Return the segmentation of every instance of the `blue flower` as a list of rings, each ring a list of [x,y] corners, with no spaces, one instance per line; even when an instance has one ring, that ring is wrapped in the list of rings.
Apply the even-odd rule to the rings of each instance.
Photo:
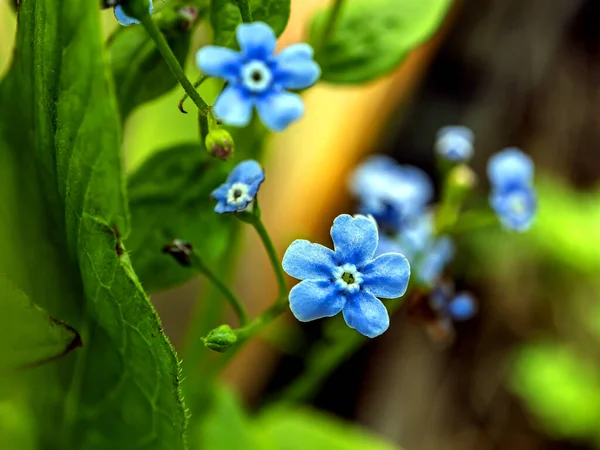
[[[140,24],[139,20],[133,18],[125,14],[121,5],[114,6],[114,14],[117,21],[123,26],[129,26],[135,24]],[[153,4],[152,0],[149,0],[149,13],[151,14],[153,10]]]
[[[446,159],[453,162],[462,162],[467,161],[473,156],[474,150],[473,142],[474,140],[474,135],[471,129],[463,126],[447,126],[440,129],[437,134],[437,140],[435,145],[437,153]]]
[[[446,236],[435,237],[434,232],[433,214],[427,211],[419,216],[412,218],[394,237],[384,234],[380,236],[377,255],[388,252],[395,252],[402,253],[410,262],[415,279],[420,283],[429,286],[434,285],[442,275],[446,265],[454,258],[454,246],[452,240]]]
[[[247,160],[238,164],[231,172],[226,182],[212,192],[210,195],[218,201],[214,212],[221,213],[230,213],[243,211],[250,205],[256,196],[260,186],[265,178],[264,172],[259,163],[253,160]]]
[[[455,321],[463,321],[471,318],[477,313],[477,304],[473,296],[467,292],[461,292],[455,294],[454,284],[450,282],[439,282],[430,294],[430,306],[437,314],[443,318],[449,318]]]
[[[228,125],[245,126],[250,122],[253,108],[257,108],[260,117],[267,127],[275,131],[282,131],[291,123],[299,119],[304,114],[304,105],[300,96],[287,91],[307,88],[315,83],[320,76],[320,68],[313,59],[313,48],[307,44],[294,44],[275,55],[276,37],[273,31],[267,24],[260,22],[238,25],[236,33],[241,52],[237,52],[223,47],[207,46],[199,50],[196,57],[198,68],[207,75],[224,79],[229,83],[214,104],[215,115]]]
[[[334,245],[334,251],[323,246],[304,240],[295,240],[287,250],[283,259],[283,268],[290,276],[303,280],[290,291],[289,298],[291,311],[297,319],[303,322],[336,315],[341,311],[347,324],[365,336],[373,338],[385,332],[389,325],[389,317],[386,308],[378,298],[390,299],[402,296],[406,291],[410,275],[410,266],[405,257],[397,253],[387,253],[373,259],[378,245],[378,231],[375,222],[365,217],[360,216],[340,215],[335,220],[331,229],[331,235]]]
[[[537,210],[537,200],[535,191],[533,187],[534,165],[529,157],[516,148],[508,148],[490,158],[488,165],[488,174],[492,187],[492,192],[490,196],[490,204],[496,213],[505,228],[517,231],[525,231],[531,227]]]
[[[433,186],[427,174],[415,167],[406,165],[400,165],[392,158],[380,155],[371,157],[359,166],[352,175],[350,182],[350,189],[360,202],[359,213],[372,215],[380,226],[386,230],[396,231],[401,228],[408,219],[421,213],[433,196]]]

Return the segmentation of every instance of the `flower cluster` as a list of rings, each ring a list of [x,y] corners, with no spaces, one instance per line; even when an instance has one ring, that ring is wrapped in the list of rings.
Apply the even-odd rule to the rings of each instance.
[[[267,24],[260,22],[239,25],[236,31],[237,41],[242,51],[238,52],[224,47],[210,46],[203,47],[196,55],[197,65],[204,74],[226,80],[228,84],[214,104],[214,114],[227,125],[244,126],[250,122],[254,106],[258,110],[258,114],[267,127],[275,131],[282,131],[291,123],[299,119],[304,114],[304,105],[299,95],[287,91],[304,89],[314,84],[320,76],[320,68],[313,59],[313,48],[307,44],[295,44],[274,55],[277,41],[274,32]]]
[[[371,215],[376,221],[381,231],[378,254],[389,252],[399,252],[407,257],[411,263],[414,275],[421,284],[433,285],[453,255],[453,244],[448,236],[434,237],[434,218],[428,206],[433,197],[433,185],[426,173],[416,167],[399,164],[388,156],[375,156],[368,159],[355,170],[350,179],[350,189],[359,200],[358,211],[363,214]]]
[[[503,226],[507,229],[523,232],[529,229],[533,222],[537,208],[537,201],[535,191],[533,187],[534,165],[531,159],[517,148],[508,148],[491,157],[488,164],[488,176],[493,189],[490,198],[490,204],[499,218]]]

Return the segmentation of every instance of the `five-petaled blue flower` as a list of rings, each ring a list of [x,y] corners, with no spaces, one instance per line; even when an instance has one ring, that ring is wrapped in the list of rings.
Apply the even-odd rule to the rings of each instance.
[[[334,251],[321,245],[304,240],[295,240],[287,250],[283,259],[283,268],[290,276],[303,280],[290,291],[289,298],[291,311],[297,319],[303,322],[336,315],[341,311],[348,326],[368,337],[374,338],[386,331],[389,325],[389,318],[386,308],[378,298],[390,299],[402,296],[406,291],[410,275],[410,266],[405,257],[398,253],[387,253],[373,259],[378,245],[378,232],[376,223],[369,218],[362,216],[339,215],[335,220],[331,229],[331,235],[334,245]]]
[[[114,14],[116,19],[120,24],[124,26],[128,26],[141,23],[137,20],[125,14],[121,5],[116,5],[114,8]],[[149,0],[149,12],[151,15],[153,8],[153,1]]]
[[[315,83],[320,75],[320,68],[313,58],[313,50],[311,46],[303,43],[292,45],[275,55],[276,37],[273,31],[267,24],[260,22],[239,25],[235,33],[242,52],[236,52],[227,48],[214,46],[205,46],[197,52],[197,62],[199,69],[207,75],[224,79],[229,83],[214,103],[214,114],[226,124],[237,126],[245,126],[250,122],[254,105],[265,125],[275,131],[282,131],[291,123],[299,119],[304,114],[304,105],[300,95],[286,91],[307,88]]]
[[[214,212],[221,213],[230,213],[243,211],[251,204],[256,196],[260,186],[265,178],[264,171],[258,162],[251,160],[247,160],[238,164],[231,172],[226,182],[213,191],[210,195],[218,201]]]
[[[474,143],[474,134],[470,128],[463,126],[447,126],[440,129],[437,134],[437,140],[435,145],[437,153],[444,158],[452,162],[463,162],[467,161],[473,156],[474,150],[473,141]]]
[[[380,155],[371,157],[361,164],[355,171],[350,180],[350,189],[360,202],[358,210],[361,214],[372,215],[383,230],[395,232],[402,228],[409,219],[421,213],[433,196],[433,185],[426,173],[415,167],[407,165],[400,165],[390,157]]]
[[[490,196],[490,204],[498,216],[503,226],[508,229],[519,231],[526,231],[532,224],[537,208],[537,201],[535,191],[533,187],[534,165],[531,159],[517,148],[508,148],[490,158],[488,165],[488,174],[492,187],[492,192]]]

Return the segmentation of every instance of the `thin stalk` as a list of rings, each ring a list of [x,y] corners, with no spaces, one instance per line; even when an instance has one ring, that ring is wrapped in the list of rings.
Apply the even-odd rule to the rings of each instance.
[[[278,305],[284,302],[287,296],[287,285],[279,257],[271,239],[260,217],[257,217],[257,220],[252,221],[252,226],[254,227],[258,234],[268,255],[271,265],[276,277],[279,291],[277,302]]]
[[[245,23],[250,23],[252,22],[252,18],[251,11],[250,9],[248,0],[235,0],[237,4],[240,11],[242,17],[242,21]]]
[[[247,325],[249,321],[248,315],[244,306],[225,284],[208,268],[195,252],[193,252],[190,259],[193,268],[204,275],[223,295],[235,312],[239,320],[241,326],[243,327]]]
[[[339,16],[345,0],[335,0],[331,8],[331,10],[327,18],[327,21],[324,28],[322,38],[321,36],[320,48],[324,48],[333,33],[338,22]]]
[[[206,115],[209,109],[208,105],[203,100],[185,74],[183,69],[176,58],[163,35],[149,14],[145,14],[140,20],[146,31],[154,42],[166,63],[173,74],[188,95],[196,105],[202,115]]]
[[[184,103],[189,97],[187,91],[181,99],[178,105],[179,109],[182,113],[187,114],[187,112],[183,107]],[[194,82],[193,86],[195,90],[196,89],[205,81],[210,77],[206,75],[202,75]]]

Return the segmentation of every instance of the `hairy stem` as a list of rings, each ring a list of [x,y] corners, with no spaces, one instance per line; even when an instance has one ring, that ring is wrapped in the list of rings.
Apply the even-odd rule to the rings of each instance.
[[[252,22],[252,18],[251,11],[250,9],[248,0],[236,0],[239,9],[244,23],[250,23]]]

